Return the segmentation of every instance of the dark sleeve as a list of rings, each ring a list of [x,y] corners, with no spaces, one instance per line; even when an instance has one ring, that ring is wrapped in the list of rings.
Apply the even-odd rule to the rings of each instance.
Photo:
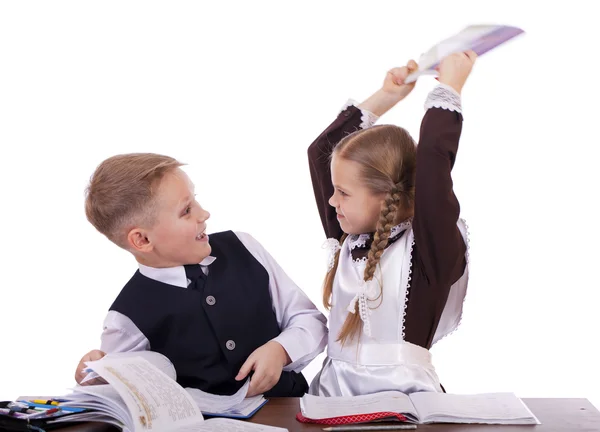
[[[308,148],[308,154],[310,173],[317,206],[318,208],[324,230],[327,238],[333,238],[340,239],[343,234],[336,216],[335,209],[328,202],[333,193],[333,187],[331,179],[330,162],[330,156],[333,149],[342,138],[360,129],[362,112],[354,106],[350,106],[339,114],[337,118],[328,126]]]
[[[462,125],[462,116],[458,113],[433,107],[427,111],[423,120],[419,144],[417,150],[417,173],[415,193],[415,211],[413,225],[415,240],[412,256],[413,270],[405,318],[405,340],[429,349],[445,306],[452,284],[462,276],[466,265],[466,247],[457,225],[460,210],[458,201],[452,189],[451,170],[454,164]]]
[[[465,258],[466,246],[457,224],[460,211],[459,203],[454,193],[451,172],[457,153],[463,118],[460,113],[439,108],[431,108],[426,113],[422,122],[417,153],[414,220],[413,225],[416,249],[418,249],[417,263],[430,285],[442,288],[444,292],[434,293],[444,305],[451,285],[459,279],[463,273],[466,263]]]

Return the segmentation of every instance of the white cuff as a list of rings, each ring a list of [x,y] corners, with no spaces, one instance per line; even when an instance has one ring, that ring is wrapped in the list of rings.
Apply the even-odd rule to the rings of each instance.
[[[361,112],[361,120],[360,129],[366,129],[372,127],[380,117],[371,112],[367,110],[359,108]],[[353,99],[349,99],[343,107],[342,106],[341,113],[350,106],[358,107],[358,103]]]
[[[309,328],[308,331],[295,328],[289,328],[272,340],[279,343],[287,353],[290,358],[291,362],[282,369],[286,371],[300,372],[306,366],[319,354],[324,350],[327,343],[327,332],[323,332],[322,336],[319,340],[313,338]],[[309,336],[308,341],[306,336]]]
[[[291,363],[285,366],[284,370],[293,370],[298,366],[297,361],[303,357],[302,352],[302,346],[293,340],[295,339],[293,335],[287,334],[285,332],[271,340],[279,343],[284,349],[289,357],[290,357]]]
[[[460,94],[450,86],[441,83],[433,89],[428,95],[425,104],[425,110],[435,107],[457,112],[462,114],[461,98]]]

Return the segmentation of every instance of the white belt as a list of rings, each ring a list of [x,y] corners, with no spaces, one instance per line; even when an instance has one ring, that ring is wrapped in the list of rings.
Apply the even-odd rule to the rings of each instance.
[[[328,349],[328,354],[330,358],[347,362],[366,366],[370,365],[374,366],[397,365],[417,365],[429,369],[433,369],[431,353],[426,349],[417,345],[407,342],[402,343],[388,344],[362,344],[346,347],[342,349]]]

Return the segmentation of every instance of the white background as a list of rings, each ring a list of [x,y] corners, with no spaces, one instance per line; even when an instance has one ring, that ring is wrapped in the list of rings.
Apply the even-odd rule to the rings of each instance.
[[[481,57],[463,92],[464,130],[453,176],[462,211],[470,226],[472,273],[461,329],[433,348],[434,361],[446,390],[454,393],[512,391],[523,397],[586,397],[600,407],[598,280],[598,110],[598,39],[592,4],[575,1],[534,5],[529,2],[324,2],[180,2],[82,1],[1,2],[0,9],[0,186],[1,190],[0,401],[24,394],[58,394],[72,385],[75,366],[85,352],[98,347],[102,322],[109,305],[137,267],[133,259],[94,230],[83,214],[84,188],[95,167],[106,157],[127,151],[166,153],[184,162],[197,187],[200,203],[212,213],[208,230],[246,230],[259,240],[318,305],[327,258],[321,248],[324,238],[313,197],[306,158],[306,147],[331,122],[347,98],[364,99],[378,88],[387,70],[419,55],[436,42],[471,24],[494,23],[517,25],[528,33]],[[417,137],[425,97],[436,81],[422,79],[409,98],[380,121],[401,124]],[[311,379],[320,366],[321,356],[305,370]]]

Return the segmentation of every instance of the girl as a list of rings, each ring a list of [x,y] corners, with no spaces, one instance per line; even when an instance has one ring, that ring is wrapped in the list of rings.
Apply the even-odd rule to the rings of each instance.
[[[321,371],[311,384],[310,393],[323,396],[351,396],[395,389],[407,393],[419,391],[444,391],[435,372],[428,349],[459,325],[468,278],[466,225],[459,218],[459,204],[452,190],[451,170],[455,160],[462,124],[460,93],[477,55],[470,51],[451,55],[439,65],[439,85],[427,97],[418,147],[405,129],[390,125],[370,127],[377,119],[410,93],[414,86],[403,81],[417,66],[414,61],[388,72],[382,88],[360,105],[349,104],[308,149],[311,176],[317,203],[326,234],[333,246],[329,272],[326,277],[323,299],[325,306],[331,309],[328,354]]]

